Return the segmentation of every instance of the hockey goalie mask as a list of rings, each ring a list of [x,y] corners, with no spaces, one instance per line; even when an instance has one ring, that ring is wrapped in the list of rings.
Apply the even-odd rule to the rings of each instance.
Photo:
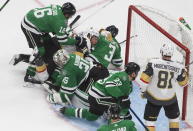
[[[174,48],[172,44],[163,44],[160,50],[161,55],[163,56],[167,56],[172,57],[173,56]]]
[[[69,58],[68,53],[63,49],[58,50],[55,54],[54,53],[53,60],[57,66],[58,65],[60,67],[62,67],[68,62]]]

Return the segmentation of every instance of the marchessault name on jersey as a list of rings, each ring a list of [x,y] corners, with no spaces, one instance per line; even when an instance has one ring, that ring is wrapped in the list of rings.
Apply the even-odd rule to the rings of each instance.
[[[180,70],[181,69],[170,65],[160,64],[153,64],[154,68],[156,68],[168,70],[174,72],[179,73]]]

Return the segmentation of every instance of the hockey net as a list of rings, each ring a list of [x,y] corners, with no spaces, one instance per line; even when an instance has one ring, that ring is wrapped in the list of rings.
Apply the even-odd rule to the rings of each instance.
[[[132,5],[129,7],[128,20],[127,33],[125,53],[125,63],[129,62],[127,61],[132,61],[137,62],[141,67],[143,71],[149,59],[157,57],[160,58],[160,48],[162,44],[168,44],[172,43],[176,47],[174,55],[172,59],[184,64],[189,68],[190,57],[190,53],[189,49],[184,46],[181,42],[181,36],[174,33],[179,29],[173,30],[170,28],[177,25],[182,26],[177,21],[167,14],[159,10],[154,9],[146,6]],[[187,116],[187,111],[192,113],[193,109],[193,108],[189,108],[187,101],[193,99],[188,96],[193,96],[193,93],[187,88],[188,86],[183,88],[177,87],[176,87],[178,99],[181,110],[181,116],[182,120],[188,119],[186,116]],[[181,52],[185,55],[183,56]],[[188,118],[192,120],[193,118]],[[180,52],[179,51],[180,49],[182,51]],[[191,94],[187,93],[191,92]]]

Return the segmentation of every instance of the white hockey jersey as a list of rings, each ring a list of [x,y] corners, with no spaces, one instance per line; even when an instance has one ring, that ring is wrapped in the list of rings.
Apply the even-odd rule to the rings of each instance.
[[[146,91],[145,89],[147,99],[154,103],[162,105],[164,104],[168,104],[176,100],[176,95],[174,87],[175,87],[177,83],[181,86],[185,86],[186,85],[188,81],[188,77],[186,72],[184,66],[176,62],[172,61],[168,61],[160,59],[154,59],[150,60],[145,71],[142,73],[140,79],[143,84],[146,85]]]

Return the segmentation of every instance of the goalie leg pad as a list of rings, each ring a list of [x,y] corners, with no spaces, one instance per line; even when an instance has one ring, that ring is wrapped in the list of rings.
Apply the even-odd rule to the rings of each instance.
[[[59,93],[55,93],[53,94],[49,94],[47,97],[48,102],[52,104],[63,104],[63,102],[61,98]]]

